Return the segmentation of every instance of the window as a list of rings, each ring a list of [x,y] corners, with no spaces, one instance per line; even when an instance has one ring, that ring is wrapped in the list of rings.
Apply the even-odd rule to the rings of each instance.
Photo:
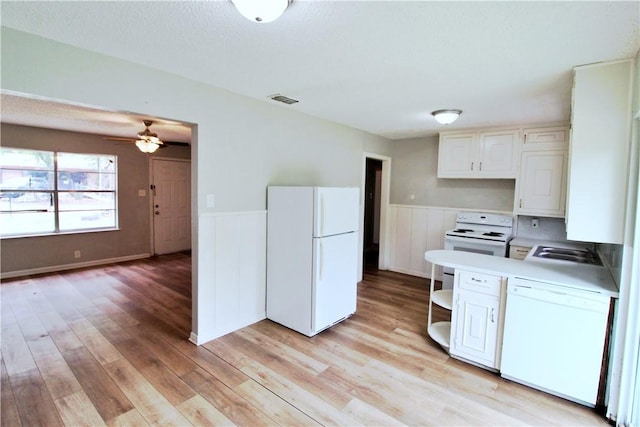
[[[0,233],[3,237],[36,235],[112,229],[117,228],[117,157],[112,155],[68,153],[0,147]]]

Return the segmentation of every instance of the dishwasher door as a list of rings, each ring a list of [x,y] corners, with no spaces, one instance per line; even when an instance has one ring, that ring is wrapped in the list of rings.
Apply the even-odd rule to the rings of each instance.
[[[502,377],[590,406],[595,406],[598,394],[609,308],[609,297],[595,293],[521,279],[511,279],[508,284],[504,326],[501,371]]]

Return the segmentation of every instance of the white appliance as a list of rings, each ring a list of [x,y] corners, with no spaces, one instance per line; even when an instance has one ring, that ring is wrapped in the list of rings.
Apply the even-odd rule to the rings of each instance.
[[[592,292],[516,278],[508,281],[503,338],[501,374],[505,378],[593,407],[597,403],[610,301],[610,297]]]
[[[464,251],[502,257],[506,257],[508,244],[512,237],[513,231],[513,216],[478,212],[459,212],[456,217],[456,228],[445,232],[444,250]],[[443,272],[442,289],[453,289],[454,268],[444,267]]]
[[[358,239],[359,211],[359,188],[291,187],[269,186],[268,192],[267,279],[267,318],[305,335],[312,336],[355,313],[357,296]]]

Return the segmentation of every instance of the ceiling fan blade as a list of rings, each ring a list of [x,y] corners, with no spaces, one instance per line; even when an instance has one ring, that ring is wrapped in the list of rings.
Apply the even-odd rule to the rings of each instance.
[[[107,140],[120,141],[134,142],[137,140],[133,138],[115,137],[103,136],[103,139]]]
[[[191,143],[187,142],[175,141],[163,141],[165,140],[161,141],[166,145],[172,145],[176,146],[189,147]]]
[[[162,140],[162,143],[159,148],[165,148],[170,145],[177,146],[185,147],[189,147],[190,143],[186,142],[176,141],[166,141]],[[137,138],[115,137],[107,136],[103,136],[103,140],[120,141],[135,143],[137,140]]]

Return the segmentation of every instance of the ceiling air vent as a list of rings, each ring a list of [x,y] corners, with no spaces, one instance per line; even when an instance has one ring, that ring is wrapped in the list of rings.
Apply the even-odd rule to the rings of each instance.
[[[269,98],[275,101],[281,102],[289,105],[292,104],[299,102],[300,101],[278,94],[274,95],[269,96]]]

